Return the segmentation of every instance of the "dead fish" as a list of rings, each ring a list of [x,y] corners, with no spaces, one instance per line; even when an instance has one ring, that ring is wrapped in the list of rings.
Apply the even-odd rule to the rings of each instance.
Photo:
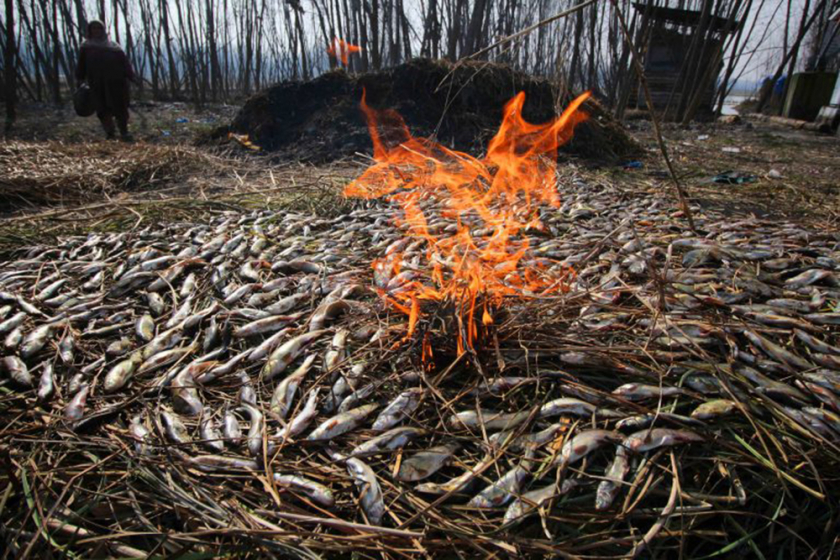
[[[272,396],[270,406],[270,410],[280,418],[285,419],[291,407],[298,388],[315,361],[316,355],[313,354],[307,357],[297,370],[285,378],[279,383]]]
[[[264,380],[269,380],[285,370],[300,354],[305,348],[323,335],[327,331],[323,330],[302,334],[288,341],[272,352],[261,372],[261,378]]]
[[[332,493],[329,488],[321,484],[300,476],[274,473],[274,480],[276,485],[283,489],[288,489],[301,492],[309,498],[320,505],[328,508],[334,506],[334,498]]]
[[[420,400],[424,392],[421,388],[412,388],[401,393],[382,411],[373,423],[372,429],[376,431],[381,431],[386,430],[400,423],[416,410],[420,403]]]
[[[487,431],[507,430],[511,429],[526,421],[530,416],[530,411],[525,411],[514,413],[505,413],[486,410],[478,412],[474,410],[469,410],[454,414],[447,419],[447,425],[453,428],[479,429],[483,426]]]
[[[74,354],[75,340],[71,332],[68,330],[64,337],[61,340],[58,345],[58,355],[64,365],[71,365],[74,360]]]
[[[801,273],[794,277],[787,279],[785,282],[786,287],[790,289],[795,289],[813,284],[825,279],[834,278],[833,273],[829,271],[818,269],[812,269]],[[835,279],[832,284],[836,283]]]
[[[145,314],[138,318],[135,324],[135,331],[138,338],[144,342],[150,342],[154,337],[155,326],[153,318],[149,314]]]
[[[0,334],[4,334],[9,332],[21,326],[28,316],[28,314],[24,312],[18,312],[10,318],[0,323]]]
[[[324,359],[324,371],[329,372],[336,368],[345,358],[345,348],[348,331],[342,328],[341,330],[337,331],[332,340],[329,348],[325,354]]]
[[[20,344],[23,339],[23,334],[22,329],[19,327],[10,332],[4,339],[4,347],[7,352],[14,352]]]
[[[802,369],[811,369],[813,366],[805,360],[795,355],[776,344],[752,331],[745,329],[744,334],[755,346],[759,348],[772,358],[789,365]]]
[[[201,400],[194,380],[193,369],[186,367],[180,370],[174,377],[171,382],[172,405],[176,412],[190,416],[200,416],[204,410],[204,406]]]
[[[344,413],[341,413],[325,421],[316,428],[306,439],[310,441],[326,441],[353,430],[359,426],[379,405],[373,404],[368,404]]]
[[[638,430],[649,427],[656,421],[661,421],[679,425],[681,426],[686,425],[698,426],[702,427],[706,424],[698,419],[690,417],[659,411],[661,412],[637,415],[625,418],[617,422],[615,428],[621,430]]]
[[[150,431],[144,424],[142,415],[137,414],[133,417],[129,426],[129,433],[134,442],[135,452],[139,455],[144,456],[149,454],[149,450],[147,440]]]
[[[807,372],[800,375],[804,380],[832,391],[836,394],[840,395],[840,374],[827,370],[819,370],[815,372]]]
[[[198,348],[194,343],[190,345],[162,351],[148,357],[139,367],[137,371],[138,374],[147,373],[178,361],[191,354]]]
[[[699,420],[710,420],[725,416],[730,414],[738,409],[738,405],[733,401],[725,399],[716,399],[704,403],[698,406],[695,410],[691,412],[690,416]]]
[[[533,447],[537,448],[557,439],[562,433],[569,429],[569,425],[564,423],[555,423],[538,432],[521,436],[509,442],[507,449],[514,451],[520,450],[529,447]],[[505,432],[499,432],[490,436],[488,440],[491,445],[498,446],[504,445],[513,434],[512,430]]]
[[[146,292],[146,299],[150,310],[153,315],[157,317],[162,316],[166,309],[166,305],[165,301],[161,295],[156,292]]]
[[[50,400],[54,394],[55,388],[54,370],[53,365],[49,362],[45,362],[43,368],[39,381],[37,392],[37,397],[39,402],[44,403]]]
[[[564,398],[558,398],[548,402],[541,406],[538,414],[540,418],[545,418],[562,415],[587,416],[591,416],[596,413],[597,407],[592,404],[579,399],[563,397]]]
[[[478,473],[494,462],[493,455],[488,455],[481,461],[461,475],[445,482],[439,483],[430,482],[422,483],[416,486],[415,490],[419,492],[438,495],[466,491],[469,485],[477,480]]]
[[[564,443],[558,456],[553,463],[565,467],[575,463],[607,443],[616,443],[622,440],[621,434],[615,431],[596,429],[591,429],[583,432],[573,437]]]
[[[577,487],[579,483],[573,479],[565,479],[561,484],[559,488],[553,484],[524,493],[511,504],[506,511],[504,518],[504,523],[510,523],[514,521],[523,519],[535,511],[544,503],[549,499],[562,496],[567,494]]]
[[[370,467],[358,458],[346,458],[338,453],[327,451],[333,460],[340,461],[344,460],[349,474],[353,478],[360,496],[360,503],[369,523],[380,526],[385,511],[385,507],[380,486],[374,473]]]
[[[616,455],[604,474],[605,479],[600,482],[596,491],[596,496],[595,507],[597,511],[603,511],[607,509],[612,505],[620,490],[623,482],[630,469],[629,459],[627,450],[623,446],[619,445],[616,450]]]
[[[223,419],[223,434],[225,439],[233,445],[238,445],[241,443],[242,435],[241,427],[238,418],[229,410],[225,412]]]
[[[291,437],[295,437],[302,433],[311,423],[317,415],[317,402],[320,389],[316,387],[311,390],[304,406],[292,419],[280,433],[279,436],[283,439]]]
[[[236,329],[234,329],[233,334],[234,338],[244,338],[267,333],[276,331],[288,325],[301,317],[302,313],[291,315],[276,315],[254,321]]]
[[[278,315],[287,313],[313,297],[308,293],[297,293],[279,300],[273,304],[265,307],[265,311],[266,311],[273,315],[277,314]]]
[[[425,433],[425,430],[409,427],[396,427],[355,447],[350,454],[352,456],[358,456],[393,451],[403,446],[413,439]]]
[[[103,384],[103,391],[106,393],[112,393],[124,387],[130,380],[142,361],[141,354],[137,353],[132,355],[127,359],[122,361],[112,367],[106,375]]]
[[[49,337],[52,332],[53,325],[49,324],[44,324],[32,330],[29,334],[25,336],[20,346],[20,355],[25,360],[29,359],[39,352],[46,344]]]
[[[396,479],[405,482],[414,482],[422,480],[431,476],[443,467],[460,447],[457,443],[448,443],[417,452],[410,457],[402,461]]]
[[[123,355],[128,352],[132,348],[133,344],[128,338],[122,338],[118,340],[113,342],[107,347],[105,351],[106,355],[116,357]]]
[[[804,319],[816,324],[823,325],[840,325],[840,313],[836,312],[830,313],[816,313],[804,315]],[[4,332],[1,325],[0,327],[0,332]]]
[[[260,410],[253,406],[247,403],[242,403],[242,407],[248,414],[250,418],[250,425],[247,437],[247,446],[250,453],[255,457],[262,455],[263,447],[263,434],[265,426],[264,416]]]
[[[206,472],[227,471],[258,471],[261,467],[257,461],[243,458],[212,455],[203,455],[189,458],[189,463],[201,470]]]
[[[200,427],[201,443],[213,451],[224,452],[224,446],[223,437],[215,422],[210,416],[201,420]]]
[[[619,387],[612,391],[612,394],[616,395],[626,400],[635,402],[648,399],[672,396],[681,394],[685,391],[677,387],[663,387],[634,383],[629,383]]]
[[[90,389],[90,384],[84,383],[67,404],[64,410],[64,416],[67,421],[74,422],[82,418],[84,414],[84,410]]]
[[[830,345],[810,335],[799,329],[794,329],[794,334],[813,351],[824,354],[829,354],[840,355],[840,347]]]
[[[247,353],[247,359],[251,362],[257,362],[267,357],[281,342],[291,330],[290,328],[283,328],[268,338],[255,348]]]
[[[238,393],[239,402],[248,404],[252,406],[256,406],[257,400],[256,392],[247,373],[241,372],[238,377],[241,383]]]
[[[12,380],[19,385],[27,387],[33,387],[33,379],[26,365],[21,359],[16,356],[7,356],[2,359],[2,364],[3,368]]]
[[[183,422],[178,415],[173,412],[165,410],[160,412],[165,433],[170,440],[177,444],[187,444],[191,442],[188,431]]]
[[[467,505],[470,507],[481,508],[490,508],[504,505],[520,493],[522,486],[530,475],[530,463],[533,453],[532,449],[527,452],[525,457],[514,467],[508,471],[500,478],[489,485],[470,500]]]
[[[323,329],[328,324],[350,309],[350,305],[345,301],[340,299],[326,301],[320,305],[312,315],[310,321],[309,330],[314,331]]]
[[[660,428],[656,428],[649,430],[642,430],[631,435],[626,438],[622,445],[631,451],[641,453],[662,447],[671,446],[688,443],[704,441],[704,438],[696,433],[685,430],[679,430]]]

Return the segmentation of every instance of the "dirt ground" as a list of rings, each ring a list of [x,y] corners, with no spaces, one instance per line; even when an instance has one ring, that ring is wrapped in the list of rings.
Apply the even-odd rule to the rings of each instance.
[[[0,224],[0,251],[7,252],[32,241],[72,233],[118,229],[158,220],[198,219],[203,213],[277,205],[328,213],[341,204],[340,188],[369,163],[362,155],[325,165],[303,165],[245,149],[236,142],[204,143],[210,131],[232,120],[238,107],[217,104],[198,109],[184,103],[136,103],[132,113],[133,144],[104,140],[97,119],[76,117],[70,108],[23,107],[16,127],[0,146],[0,199],[4,216]],[[787,217],[828,228],[840,226],[840,139],[748,119],[739,124],[708,124],[682,128],[667,124],[663,127],[668,151],[692,204],[730,214]],[[674,192],[649,121],[628,121],[627,128],[647,151],[637,161],[606,164],[565,156],[560,175],[605,184],[628,195],[653,189]],[[729,171],[741,173],[749,182],[738,184],[716,184],[711,178]]]

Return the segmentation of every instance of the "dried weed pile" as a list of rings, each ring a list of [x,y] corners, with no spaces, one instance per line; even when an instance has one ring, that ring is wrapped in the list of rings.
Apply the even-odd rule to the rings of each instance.
[[[191,147],[154,145],[142,143],[128,144],[109,142],[67,144],[55,142],[41,143],[15,141],[0,144],[0,208],[7,212],[24,207],[51,205],[75,205],[103,199],[124,192],[157,190],[200,170],[216,169],[220,170],[226,166],[223,160]]]

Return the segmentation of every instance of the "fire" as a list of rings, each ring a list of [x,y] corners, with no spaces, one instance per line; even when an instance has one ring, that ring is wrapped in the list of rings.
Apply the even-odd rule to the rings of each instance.
[[[349,62],[349,55],[353,53],[361,52],[362,48],[359,46],[351,44],[341,39],[334,37],[332,43],[328,46],[327,51],[330,56],[340,59],[343,64],[347,66]]]
[[[523,299],[548,296],[566,290],[572,271],[546,259],[537,259],[529,254],[528,231],[543,229],[538,212],[543,208],[560,206],[556,177],[556,149],[571,138],[575,125],[587,118],[579,109],[590,93],[579,95],[558,118],[543,124],[530,124],[522,118],[525,93],[519,93],[505,105],[502,124],[482,159],[449,149],[429,139],[413,137],[399,114],[392,110],[375,110],[367,105],[365,91],[360,102],[374,146],[374,164],[344,189],[347,197],[376,198],[385,197],[403,210],[396,224],[406,230],[406,237],[389,247],[384,256],[373,263],[375,285],[388,304],[409,317],[408,337],[415,331],[425,302],[435,301],[454,306],[459,325],[458,354],[473,348],[481,325],[487,327],[494,323],[493,313],[506,297]],[[408,266],[403,257],[408,246],[425,246],[426,266]],[[431,356],[431,348],[424,338],[424,362]]]

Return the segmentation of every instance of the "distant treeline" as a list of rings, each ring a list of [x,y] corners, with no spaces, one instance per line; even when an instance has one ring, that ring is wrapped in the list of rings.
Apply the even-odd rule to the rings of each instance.
[[[180,99],[198,103],[231,100],[280,80],[311,77],[342,64],[340,57],[327,54],[336,37],[362,48],[349,56],[350,71],[376,70],[418,56],[454,59],[477,53],[484,59],[509,64],[532,73],[548,76],[576,91],[589,89],[620,116],[624,112],[631,88],[637,88],[630,50],[621,26],[622,19],[636,48],[641,50],[651,29],[652,20],[629,0],[314,0],[5,0],[0,37],[4,49],[2,81],[5,98],[63,103],[75,86],[74,66],[88,20],[105,20],[111,39],[122,45],[143,80],[143,93],[155,99]],[[709,58],[704,41],[716,32],[710,16],[724,19],[738,30],[726,35],[724,52],[714,60],[722,69],[718,85],[718,106],[767,35],[769,27],[749,14],[770,13],[786,19],[784,43],[777,58],[792,51],[798,36],[824,29],[832,0],[650,0],[650,5],[699,10],[703,15],[677,85],[703,91],[704,82],[715,77],[698,66]],[[580,9],[500,47],[481,52],[500,39],[581,4]],[[691,119],[694,104],[687,98],[678,118]],[[785,57],[785,65],[795,64],[803,45],[800,40],[792,56]]]

